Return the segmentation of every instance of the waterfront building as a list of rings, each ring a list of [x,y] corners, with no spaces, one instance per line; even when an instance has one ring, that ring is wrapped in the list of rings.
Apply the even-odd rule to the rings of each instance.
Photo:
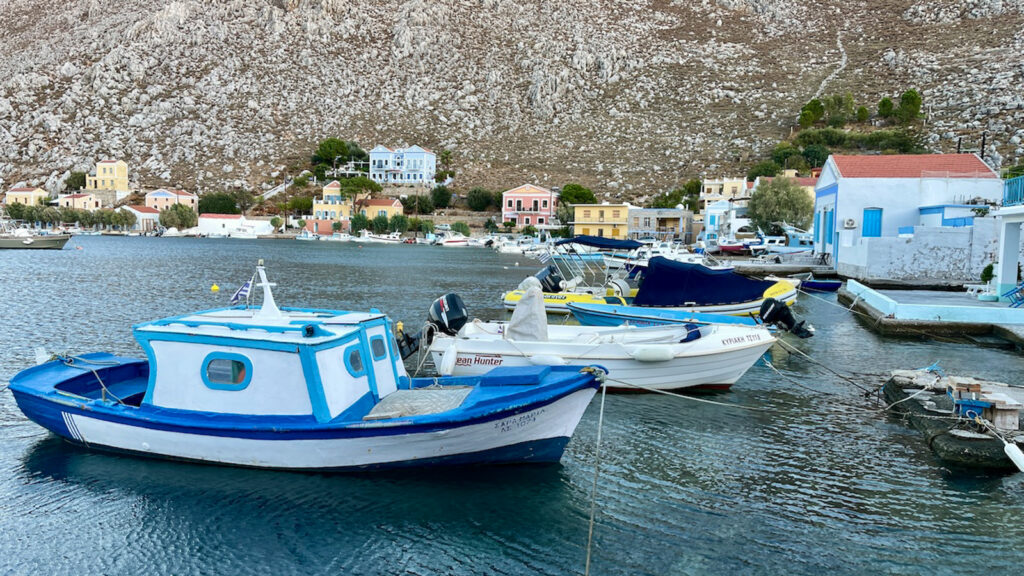
[[[273,229],[268,220],[256,219],[251,220],[240,214],[210,214],[200,214],[198,220],[198,232],[203,235],[212,236],[230,236],[238,234],[252,234],[263,235],[272,233]]]
[[[9,189],[4,200],[4,204],[12,204],[37,205],[49,198],[49,193],[44,189],[37,187],[18,187]]]
[[[94,194],[88,193],[77,193],[61,196],[58,201],[59,208],[68,208],[78,210],[84,210],[93,212],[101,208],[101,202]]]
[[[150,206],[142,205],[132,205],[122,208],[135,215],[136,221],[130,230],[144,233],[156,230],[159,226],[159,210]]]
[[[698,201],[698,208],[702,213],[706,205],[723,200],[749,197],[749,191],[753,183],[748,183],[745,178],[734,178],[724,177],[716,179],[706,179],[702,181],[702,186]]]
[[[128,179],[128,164],[122,160],[102,160],[97,163],[95,168],[87,175],[85,192],[93,194],[100,201],[103,206],[111,206],[128,195],[130,191]]]
[[[339,221],[346,221],[351,218],[352,210],[352,202],[341,191],[341,184],[336,180],[324,186],[322,190],[322,196],[314,199],[312,210],[314,219],[320,220]]]
[[[379,198],[375,199],[365,199],[356,201],[356,208],[358,212],[371,220],[381,215],[385,216],[389,219],[395,215],[403,213],[403,206],[399,199],[393,198]]]
[[[1018,272],[1021,259],[1021,226],[1024,222],[1024,175],[1004,181],[1002,207],[994,213],[998,226],[998,248],[994,258],[995,292],[1000,295],[1006,294],[1018,285]]]
[[[975,154],[927,154],[866,156],[831,155],[826,162],[815,188],[814,237],[815,252],[834,265],[840,274],[864,280],[912,280],[947,281],[975,277],[990,257],[989,237],[996,235],[993,218],[981,218],[988,208],[1003,198],[1003,185],[1000,177]]]
[[[162,188],[147,193],[145,197],[145,206],[155,209],[159,211],[169,208],[174,205],[182,204],[187,206],[194,211],[198,211],[198,195],[181,190],[162,189]]]
[[[615,239],[625,239],[628,233],[629,204],[609,204],[579,204],[573,205],[574,215],[572,224],[575,234],[607,237]]]
[[[550,190],[530,184],[526,184],[503,192],[502,197],[502,222],[514,221],[517,227],[522,227],[531,225],[538,226],[551,225],[554,220],[559,194]]]
[[[382,184],[432,185],[436,172],[436,156],[432,151],[415,145],[404,148],[392,149],[382,145],[378,145],[369,152],[370,164],[370,179]]]
[[[655,237],[662,240],[669,239],[678,239],[688,242],[693,220],[693,213],[680,207],[674,208],[649,208],[629,207],[628,212],[629,223],[628,234],[631,238]]]

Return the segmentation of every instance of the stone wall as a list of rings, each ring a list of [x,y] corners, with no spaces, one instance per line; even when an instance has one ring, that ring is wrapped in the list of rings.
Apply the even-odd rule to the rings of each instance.
[[[840,275],[876,284],[899,283],[930,285],[977,283],[984,266],[995,260],[998,247],[998,231],[995,218],[976,218],[974,226],[957,228],[947,227],[915,227],[913,237],[892,237],[862,238],[852,246],[841,246],[836,268]]]

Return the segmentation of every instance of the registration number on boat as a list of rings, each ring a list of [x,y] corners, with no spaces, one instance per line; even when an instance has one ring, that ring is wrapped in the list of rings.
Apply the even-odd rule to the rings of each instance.
[[[762,335],[758,333],[754,333],[743,336],[723,338],[722,343],[725,345],[741,344],[751,342],[757,342],[762,339]]]
[[[536,411],[519,415],[515,417],[503,420],[495,423],[494,428],[501,433],[509,432],[523,428],[535,422],[538,416],[544,413],[545,409],[542,408]]]

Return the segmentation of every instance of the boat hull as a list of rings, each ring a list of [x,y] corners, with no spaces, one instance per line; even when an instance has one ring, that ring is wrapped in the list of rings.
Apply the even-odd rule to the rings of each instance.
[[[556,360],[568,364],[596,364],[609,371],[606,385],[609,389],[626,391],[702,389],[728,389],[771,347],[775,340],[765,329],[740,329],[741,335],[704,336],[690,343],[686,350],[667,360],[659,361],[644,361],[615,344],[566,346],[550,341],[529,342],[498,340],[455,339],[450,337],[438,337],[429,349],[436,366],[443,366],[449,346],[456,345],[455,358],[452,374],[456,376],[471,376],[480,375],[497,366],[520,367],[542,365]],[[743,343],[728,343],[735,338]]]
[[[13,379],[10,387],[22,412],[33,421],[62,438],[85,447],[169,459],[258,468],[300,470],[359,470],[420,466],[557,462],[599,385],[596,380],[572,367],[558,368],[562,374],[550,382],[545,375],[534,371],[505,371],[476,381],[483,398],[470,414],[456,410],[421,416],[397,416],[366,420],[357,417],[318,425],[310,416],[285,418],[208,413],[155,407],[148,404],[126,405],[59,391],[63,382],[79,382],[90,379],[88,370],[64,368],[58,361],[24,371]],[[135,379],[145,390],[145,362],[94,354],[88,358],[104,362],[98,370],[110,390],[121,390]],[[465,381],[454,381],[454,386],[471,384]],[[540,380],[522,380],[532,374]]]
[[[626,324],[639,327],[672,325],[685,323],[757,325],[757,321],[752,317],[667,310],[643,307],[569,303],[568,308],[579,323],[584,326],[601,326],[612,327]]]
[[[45,236],[17,237],[16,236],[6,237],[0,237],[0,249],[48,249],[61,250],[70,239],[70,235],[47,235]]]

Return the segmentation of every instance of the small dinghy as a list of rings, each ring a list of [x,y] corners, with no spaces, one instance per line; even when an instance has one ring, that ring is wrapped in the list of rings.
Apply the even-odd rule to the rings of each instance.
[[[538,286],[528,287],[509,322],[466,321],[465,309],[458,295],[448,294],[434,304],[430,316],[438,331],[428,347],[440,374],[479,375],[496,366],[508,367],[549,366],[580,364],[596,364],[608,370],[607,387],[620,390],[727,389],[747,371],[776,340],[764,326],[688,324],[642,328],[631,326],[611,329],[600,327],[547,325],[542,292]],[[443,315],[438,310],[457,311]]]
[[[838,291],[842,286],[842,280],[827,280],[814,278],[813,273],[790,275],[788,278],[799,281],[799,288],[806,292],[811,292],[826,293]]]
[[[257,277],[263,290],[262,307],[236,306],[148,322],[132,327],[147,359],[124,358],[102,353],[60,357],[20,372],[9,385],[23,414],[57,435],[76,444],[143,455],[240,466],[280,469],[341,470],[409,466],[558,461],[604,373],[596,369],[564,366],[502,367],[477,377],[409,379],[387,317],[373,309],[368,313],[277,307],[261,262],[254,277],[235,295],[248,291]]]
[[[766,298],[762,304],[759,316],[735,316],[643,307],[594,304],[568,304],[568,308],[582,326],[635,326],[639,327],[687,324],[716,324],[754,326],[763,325],[787,331],[801,338],[808,338],[814,335],[814,329],[803,321],[798,321],[788,306],[772,298]]]
[[[963,467],[995,469],[1018,469],[1024,472],[1024,455],[1021,451],[1024,441],[1021,413],[1024,402],[1024,388],[967,377],[946,376],[940,368],[933,366],[925,369],[892,371],[889,380],[883,385],[883,393],[889,409],[903,416],[909,424],[926,435],[928,445],[943,461]]]

